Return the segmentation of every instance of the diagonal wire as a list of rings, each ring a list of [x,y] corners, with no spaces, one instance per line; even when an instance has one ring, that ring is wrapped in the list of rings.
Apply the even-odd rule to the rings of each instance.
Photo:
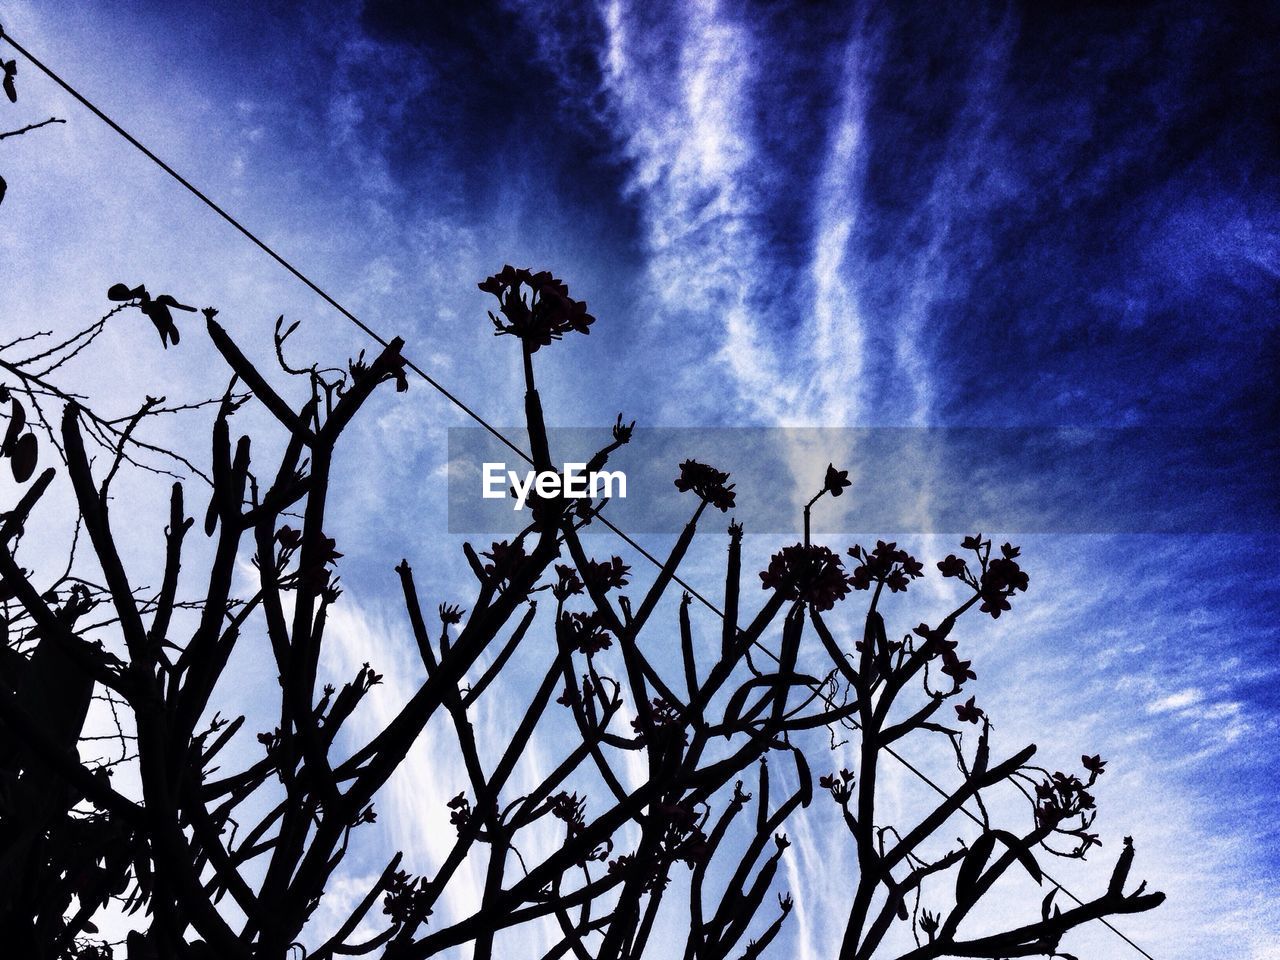
[[[0,37],[54,82],[219,216],[372,339],[385,348],[389,341],[371,328],[202,191],[180,174],[51,69],[22,46],[0,27]],[[455,395],[414,363],[406,359],[406,365],[497,439],[528,462],[533,463],[531,458]]]
[[[33,65],[262,251],[373,340],[385,347],[390,342],[364,322],[206,194],[170,166],[54,71],[17,42],[0,26],[0,37]],[[418,365],[406,357],[405,365],[455,406],[530,465],[534,463],[532,457]],[[664,564],[633,538],[598,512],[594,517],[652,564],[662,570]],[[948,797],[947,791],[892,747],[886,745],[882,749],[941,796]],[[680,577],[674,574],[670,578],[721,619],[725,616],[723,611]],[[1150,954],[1104,917],[1098,917],[1100,922],[1148,960],[1155,960]],[[1085,903],[1055,878],[1042,871],[1044,877],[1080,906]],[[776,654],[758,640],[752,644],[775,661],[780,662]],[[983,820],[963,805],[958,809],[976,824],[983,825]]]

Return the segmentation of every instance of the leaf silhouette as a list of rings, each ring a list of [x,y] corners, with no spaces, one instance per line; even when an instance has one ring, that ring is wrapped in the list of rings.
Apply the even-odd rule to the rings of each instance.
[[[1038,884],[1043,883],[1043,875],[1038,863],[1028,848],[1018,837],[1006,830],[995,830],[994,834],[1004,841],[1020,863]]]
[[[963,860],[957,873],[956,886],[957,902],[966,902],[978,880],[994,848],[995,833],[985,832],[974,842]]]
[[[135,288],[131,288],[123,283],[115,283],[108,289],[107,296],[111,301],[122,302],[143,297],[146,294],[145,287],[141,285]]]
[[[6,95],[11,103],[17,103],[17,95],[15,83],[15,77],[17,70],[17,65],[15,60],[10,60],[6,61],[0,61],[0,65],[3,69],[3,87]]]
[[[144,298],[139,308],[152,322],[161,336],[162,344],[166,349],[171,341],[176,346],[180,340],[179,331],[173,319],[171,308],[194,313],[196,308],[179,303],[175,298],[167,294],[163,294],[150,301]]]
[[[107,295],[109,299],[116,302],[139,301],[137,305],[144,315],[148,317],[159,332],[162,344],[166,349],[171,342],[176,345],[180,340],[180,333],[173,319],[172,310],[195,312],[196,308],[181,303],[172,295],[162,294],[153,298],[143,285],[130,287],[123,283],[115,283],[108,290]]]
[[[1054,897],[1058,891],[1059,887],[1054,887],[1049,892],[1042,900],[1041,911],[1042,920],[1048,920],[1050,915],[1050,911]]]
[[[10,421],[1,448],[4,456],[11,456],[15,445],[26,424],[25,408],[15,397],[12,401],[12,411]]]
[[[33,474],[38,461],[38,442],[34,434],[28,433],[20,437],[15,443],[11,457],[11,467],[15,481],[19,483],[25,483]]]

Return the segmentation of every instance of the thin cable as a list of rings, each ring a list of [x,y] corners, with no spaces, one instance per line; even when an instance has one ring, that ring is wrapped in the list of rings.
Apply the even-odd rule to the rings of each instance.
[[[371,328],[214,201],[150,150],[56,73],[19,44],[0,26],[0,37],[37,68],[218,215],[372,339],[384,347],[390,342]],[[407,357],[404,364],[457,407],[530,465],[534,464],[533,458]],[[662,569],[664,564],[613,523],[597,513],[595,517],[654,566]],[[943,797],[950,796],[944,789],[894,749],[886,745],[882,749]],[[672,573],[671,579],[723,620],[724,612],[681,578]],[[1150,954],[1103,917],[1095,918],[1148,960],[1155,960]],[[1057,880],[1042,871],[1046,878],[1077,904],[1084,905],[1083,901]],[[779,663],[776,654],[757,640],[751,644]],[[962,804],[958,809],[977,824],[984,825],[982,820]],[[818,688],[810,688],[812,692],[821,695]]]

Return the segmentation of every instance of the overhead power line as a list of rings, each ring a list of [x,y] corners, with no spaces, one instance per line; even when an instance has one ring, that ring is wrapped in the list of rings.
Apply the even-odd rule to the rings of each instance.
[[[369,326],[220,205],[159,157],[57,73],[35,56],[0,27],[0,37],[29,62],[226,222],[374,341],[385,347],[390,341]],[[456,407],[529,464],[534,465],[532,457],[437,380],[405,356],[405,365]],[[597,512],[596,518],[650,563],[661,569],[665,564],[617,526]],[[890,746],[883,749],[923,782],[943,797],[950,796],[940,785]],[[680,577],[673,574],[671,579],[721,619],[725,616],[723,611]],[[1103,916],[1099,921],[1147,960],[1155,960],[1150,954]],[[1044,877],[1077,904],[1083,905],[1083,901],[1059,881],[1042,871]],[[962,805],[959,810],[975,823],[983,824],[981,818]],[[757,640],[752,644],[777,662],[778,656]]]

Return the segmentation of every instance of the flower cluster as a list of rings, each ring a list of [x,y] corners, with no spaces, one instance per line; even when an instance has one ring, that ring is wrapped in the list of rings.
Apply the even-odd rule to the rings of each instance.
[[[559,622],[569,645],[589,657],[612,646],[612,638],[598,611],[564,613]]]
[[[274,754],[280,742],[281,734],[278,726],[272,732],[259,732],[256,737],[257,741],[264,746],[269,757]]]
[[[432,913],[429,904],[428,880],[424,877],[413,877],[404,871],[398,871],[393,874],[388,882],[382,910],[398,927],[418,922]]]
[[[579,797],[576,792],[572,794],[562,791],[548,798],[548,810],[552,816],[566,824],[567,830],[566,844],[586,829],[585,816],[586,797]],[[578,867],[585,867],[588,862],[603,861],[612,849],[612,839],[607,839],[592,849],[585,851],[577,861]]]
[[[1021,549],[1007,542],[1002,545],[1000,556],[991,559],[992,542],[977,534],[962,540],[962,549],[972,551],[977,559],[979,572],[975,574],[963,558],[951,554],[937,564],[943,576],[960,579],[979,593],[982,602],[979,608],[997,620],[1003,612],[1010,609],[1009,600],[1015,592],[1026,592],[1030,580],[1017,561]]]
[[[1088,789],[1096,782],[1104,762],[1097,758],[1083,758],[1090,762],[1091,775],[1087,783],[1074,775],[1057,771],[1036,785],[1036,818],[1039,823],[1056,826],[1068,818],[1081,815],[1083,826],[1077,831],[1068,831],[1079,836],[1085,848],[1098,842],[1096,836],[1083,833],[1083,829],[1091,820],[1089,812],[1095,809],[1095,801]]]
[[[484,573],[499,586],[504,586],[524,562],[526,556],[522,539],[518,539],[513,542],[502,541],[492,543],[491,550],[482,554],[491,562],[484,565]]]
[[[838,774],[828,774],[819,777],[819,785],[830,792],[833,798],[837,803],[844,804],[851,796],[853,789],[855,777],[853,773],[846,769],[841,769]]]
[[[317,542],[311,564],[305,569],[299,571],[308,586],[317,590],[324,590],[329,585],[330,573],[325,567],[335,564],[344,555],[336,549],[336,542],[334,538],[324,536],[322,532]],[[302,545],[303,533],[286,524],[277,531],[274,538],[280,549],[276,562],[277,572],[282,572],[292,556]]]
[[[646,722],[651,723],[659,738],[669,734],[673,736],[678,735],[681,743],[687,744],[688,738],[684,729],[685,725],[678,708],[661,697],[654,697],[649,706],[641,706],[640,713],[644,716],[638,716],[630,721],[633,730],[643,743]]]
[[[628,584],[629,565],[623,563],[620,557],[615,556],[609,561],[599,561],[588,560],[586,567],[583,571],[583,580],[587,586],[594,587],[602,592],[606,592],[611,589],[620,588]]]
[[[956,641],[948,639],[951,621],[947,619],[939,628],[935,629],[922,622],[912,632],[924,640],[920,650],[930,660],[941,656],[943,664],[941,672],[952,679],[957,690],[968,680],[977,678],[971,667],[973,661],[960,659],[956,651],[958,645]],[[975,723],[984,715],[982,710],[973,705],[972,700],[963,708],[957,705],[958,719]]]
[[[514,335],[521,339],[527,350],[532,353],[571,332],[589,333],[594,319],[586,310],[586,302],[572,299],[565,284],[547,271],[534,273],[527,269],[517,269],[507,265],[499,272],[479,284],[479,289],[498,298],[501,318],[490,311],[489,316],[495,327],[495,335]]]
[[[464,791],[460,793],[447,802],[447,807],[451,810],[450,821],[461,835],[470,822],[474,814],[473,808]]]
[[[702,829],[702,819],[690,800],[657,804],[653,815],[663,823],[662,847],[668,861],[681,860],[691,867],[705,860],[709,853],[707,838]]]
[[[850,578],[845,574],[841,558],[825,546],[794,544],[772,556],[768,569],[760,573],[763,589],[780,591],[785,598],[802,601],[821,611],[830,609],[850,592]]]
[[[693,460],[687,460],[680,464],[680,474],[675,481],[676,488],[681,492],[692,491],[704,501],[724,512],[734,506],[736,494],[733,489],[734,484],[727,484],[730,474]]]
[[[564,692],[555,700],[559,704],[569,707],[582,703],[583,698],[589,698],[593,695],[595,688],[589,677],[583,676],[581,694],[575,685],[571,684],[566,685]]]
[[[302,533],[288,525],[284,525],[275,535],[275,539],[282,549],[288,551],[296,550],[300,546],[302,539]]]
[[[352,685],[363,692],[366,692],[382,682],[383,675],[376,672],[372,669],[369,662],[364,662],[357,674]]]
[[[1015,592],[1027,590],[1029,578],[1014,559],[1017,555],[1017,548],[1010,548],[1007,543],[1002,549],[1008,551],[1005,556],[991,560],[981,579],[980,588],[982,599],[981,610],[990,614],[993,619],[998,619],[1002,611],[1010,609],[1009,599]]]
[[[584,586],[573,567],[562,564],[555,564],[554,568],[557,576],[557,582],[551,585],[552,594],[561,602],[572,596],[581,594]]]
[[[923,565],[904,550],[899,549],[895,542],[877,541],[876,547],[870,551],[856,544],[846,552],[860,563],[853,570],[850,581],[855,589],[867,590],[874,584],[884,584],[893,592],[904,592],[912,579],[923,577]]]
[[[710,845],[702,828],[705,818],[699,816],[691,801],[676,800],[656,804],[651,815],[662,829],[658,855],[641,862],[632,854],[624,854],[609,862],[607,871],[611,874],[642,870],[642,889],[651,892],[665,889],[669,881],[668,873],[671,864],[678,860],[691,867],[705,861],[710,853]]]
[[[585,797],[579,798],[576,792],[572,794],[562,791],[549,798],[549,810],[553,817],[565,823],[568,829],[568,837],[572,838],[585,828]]]

